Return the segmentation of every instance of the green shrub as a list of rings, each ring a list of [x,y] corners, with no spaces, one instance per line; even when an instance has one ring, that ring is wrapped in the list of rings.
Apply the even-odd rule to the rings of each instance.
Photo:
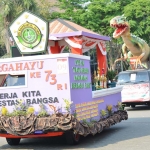
[[[106,75],[107,79],[108,80],[112,81],[115,77],[116,76],[116,72],[112,70],[108,70]]]

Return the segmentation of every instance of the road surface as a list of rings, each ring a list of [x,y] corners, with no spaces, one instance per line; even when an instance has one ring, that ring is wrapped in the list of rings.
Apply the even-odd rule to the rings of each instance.
[[[21,142],[19,146],[12,147],[7,144],[4,138],[0,138],[0,150],[21,150],[68,150],[72,149],[77,150],[142,150],[150,150],[150,146],[149,148],[150,142],[150,107],[146,106],[139,106],[135,108],[131,108],[127,107],[126,109],[128,112],[129,118],[127,121],[123,121],[105,130],[101,133],[94,136],[89,136],[85,138],[82,138],[80,144],[73,146],[66,145],[65,141],[63,137],[48,138],[36,139],[25,139],[21,140]]]

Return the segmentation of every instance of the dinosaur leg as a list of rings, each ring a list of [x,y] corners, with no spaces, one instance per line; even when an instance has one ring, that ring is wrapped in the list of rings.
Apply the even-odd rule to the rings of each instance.
[[[115,63],[119,61],[123,61],[122,60],[124,61],[124,57],[118,59],[117,60],[116,58]]]
[[[141,58],[144,56],[143,52],[140,56],[136,56],[130,57],[130,63],[132,58],[134,61],[135,59],[134,66],[135,69],[138,68],[138,63],[142,69],[144,66],[144,68],[148,68],[148,64],[145,62],[141,62]],[[133,66],[133,63],[132,64]]]
[[[132,60],[137,59],[137,57],[132,55],[131,51],[129,51],[128,54],[128,61],[132,70],[135,70],[135,62],[131,62],[131,59],[134,59]]]
[[[136,67],[139,62],[140,66],[142,66],[141,59],[143,63],[143,61],[146,60],[148,60],[148,55],[150,54],[150,50],[148,45],[146,44],[143,45],[139,42],[137,43],[140,49],[141,49],[141,53],[140,56],[138,56],[136,63]],[[144,60],[143,60],[143,59],[144,59]]]
[[[145,54],[146,53],[142,53],[141,55],[137,57],[136,62],[136,67],[137,69],[137,65],[140,64],[140,66],[142,66],[141,59]]]

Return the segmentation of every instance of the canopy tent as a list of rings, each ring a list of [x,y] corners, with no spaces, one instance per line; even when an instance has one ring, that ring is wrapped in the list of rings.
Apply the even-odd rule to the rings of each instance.
[[[109,37],[100,35],[83,27],[76,24],[70,21],[61,19],[54,19],[56,20],[52,20],[49,24],[49,35],[48,50],[49,54],[62,53],[65,47],[68,46],[70,49],[71,53],[83,55],[82,54],[85,52],[95,47],[96,47],[97,53],[97,58],[100,70],[100,74],[102,74],[102,69],[103,67],[106,71],[107,64],[106,55],[106,48],[105,41],[107,41],[111,39]]]

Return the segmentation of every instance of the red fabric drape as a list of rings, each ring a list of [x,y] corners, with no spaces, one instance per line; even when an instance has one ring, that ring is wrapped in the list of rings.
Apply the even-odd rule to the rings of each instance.
[[[71,53],[76,54],[82,55],[85,52],[96,46],[97,56],[97,60],[100,70],[100,76],[102,73],[102,69],[104,69],[104,72],[106,75],[107,71],[107,65],[106,50],[106,46],[104,41],[90,38],[81,36],[75,36],[73,37],[68,37],[64,38],[64,39],[69,46],[71,50]],[[58,41],[55,41],[55,46],[50,46],[50,53],[54,54],[59,53],[61,53],[62,52],[64,47],[66,46],[59,46],[59,45]]]
[[[83,51],[82,53],[82,47],[83,41],[82,36],[76,36],[72,37],[69,37],[65,38],[65,40],[69,45],[71,49],[71,51],[72,53],[82,55]]]
[[[102,75],[102,69],[104,69],[104,74],[108,73],[107,72],[107,62],[106,55],[103,55],[100,50],[98,45],[96,45],[97,56],[97,60],[99,67],[100,71],[100,75]]]
[[[58,41],[55,41],[55,46],[50,46],[50,50],[52,54],[60,53],[60,49],[58,43]]]
[[[50,52],[48,53],[54,54],[61,53],[63,50],[65,46],[59,46],[59,45],[58,41],[55,41],[55,46],[50,46],[49,49]]]
[[[82,49],[78,48],[71,47],[71,51],[73,54],[77,54],[82,55]]]

